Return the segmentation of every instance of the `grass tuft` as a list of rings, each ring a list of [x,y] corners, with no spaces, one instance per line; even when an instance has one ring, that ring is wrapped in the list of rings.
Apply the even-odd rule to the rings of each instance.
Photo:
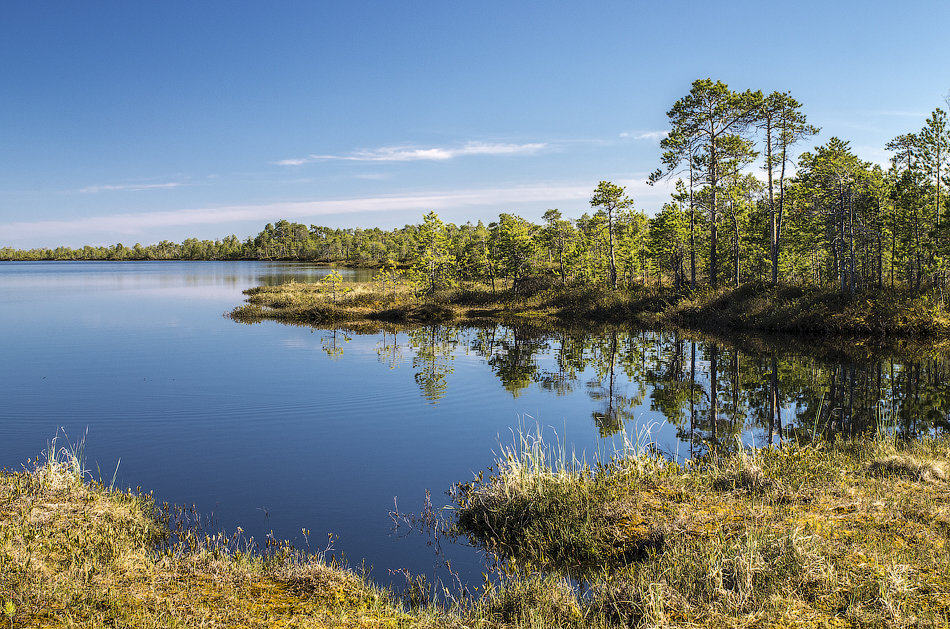
[[[561,576],[536,573],[504,580],[501,586],[488,592],[477,605],[477,615],[494,626],[531,627],[583,627],[584,618],[580,602],[572,583]]]
[[[150,496],[107,488],[83,470],[81,447],[52,444],[32,468],[0,474],[0,606],[11,627],[450,627],[465,628],[592,627],[946,627],[950,618],[950,517],[947,476],[950,445],[946,437],[908,444],[890,440],[794,444],[678,463],[660,458],[642,439],[632,448],[629,442],[607,459],[589,464],[568,455],[560,443],[522,432],[500,454],[492,471],[456,488],[457,530],[496,557],[501,577],[488,581],[481,595],[440,608],[433,603],[424,582],[417,579],[402,599],[318,554],[304,554],[283,543],[260,548],[240,536],[212,535],[180,524],[172,509],[156,509]]]
[[[888,478],[902,478],[917,482],[930,483],[947,481],[947,463],[931,460],[921,460],[912,456],[900,454],[893,454],[885,458],[872,461],[867,467],[868,474]]]
[[[57,436],[36,463],[21,472],[0,472],[0,607],[13,627],[298,627],[437,627],[437,610],[421,610],[411,615],[402,610],[389,591],[379,589],[355,573],[325,561],[321,554],[304,554],[283,543],[261,549],[251,541],[176,525],[168,510],[156,510],[152,496],[113,490],[90,478],[82,463],[82,443],[61,446],[64,437]]]

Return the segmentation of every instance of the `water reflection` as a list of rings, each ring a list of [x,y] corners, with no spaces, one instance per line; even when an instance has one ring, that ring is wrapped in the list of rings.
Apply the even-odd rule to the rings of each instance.
[[[437,325],[412,328],[408,333],[409,346],[413,352],[412,367],[416,370],[415,379],[425,399],[433,402],[443,398],[447,389],[447,376],[454,372],[453,364],[455,351],[461,341],[463,331],[458,328]]]
[[[590,420],[601,437],[613,436],[650,411],[675,427],[677,439],[692,456],[711,448],[729,448],[753,438],[759,446],[802,434],[849,437],[886,428],[906,437],[950,428],[950,362],[941,353],[923,358],[897,354],[867,358],[789,348],[780,343],[748,345],[688,337],[685,333],[608,328],[598,331],[550,331],[502,326],[465,327],[439,324],[400,330],[373,330],[380,337],[375,347],[379,361],[394,369],[408,364],[422,396],[434,405],[446,396],[457,356],[464,354],[481,358],[504,388],[516,399],[532,386],[558,396],[575,395],[583,389],[594,404]],[[354,332],[324,331],[324,350],[331,356],[342,354],[342,346]]]
[[[639,377],[645,363],[642,344],[636,343],[633,336],[622,338],[615,329],[594,338],[591,343],[591,360],[595,368],[596,377],[587,382],[588,393],[593,401],[600,403],[599,408],[592,413],[592,417],[602,437],[607,437],[623,429],[626,422],[635,418],[637,409],[642,405],[646,389],[644,380]]]
[[[337,358],[343,355],[344,352],[343,345],[352,339],[344,330],[338,329],[333,329],[324,333],[321,339],[321,346],[324,352],[331,358]]]
[[[380,341],[376,344],[376,352],[380,363],[387,365],[390,369],[394,369],[399,365],[402,360],[402,348],[398,340],[398,333],[394,333],[390,334],[382,330]]]
[[[477,330],[474,339],[465,343],[473,352],[487,359],[488,364],[506,389],[516,398],[527,388],[541,379],[541,370],[535,356],[550,352],[550,347],[545,336],[531,330],[521,329],[512,329],[498,326]]]

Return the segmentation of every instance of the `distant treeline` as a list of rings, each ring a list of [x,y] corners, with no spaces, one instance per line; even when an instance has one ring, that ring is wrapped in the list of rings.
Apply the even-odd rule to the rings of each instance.
[[[894,154],[888,169],[859,159],[846,141],[835,138],[792,159],[794,146],[818,131],[806,122],[799,103],[787,93],[733,92],[724,83],[702,79],[668,111],[671,130],[662,143],[661,166],[649,181],[676,177],[676,190],[653,218],[636,209],[622,187],[603,181],[592,192],[589,213],[567,220],[558,209],[547,210],[539,224],[506,212],[488,224],[445,224],[432,212],[420,224],[394,229],[335,229],[280,220],[244,242],[233,236],[214,241],[191,239],[147,245],[20,250],[2,248],[0,258],[10,260],[295,260],[370,266],[392,263],[413,269],[413,278],[430,291],[470,282],[514,285],[531,276],[546,276],[561,283],[594,282],[610,287],[650,282],[684,286],[738,284],[755,280],[837,286],[845,293],[868,288],[944,286],[950,261],[950,229],[944,180],[950,175],[950,132],[945,111],[937,107],[919,131],[900,135],[885,146]]]
[[[375,264],[391,259],[401,261],[410,258],[413,226],[387,231],[379,229],[336,229],[314,225],[310,226],[281,220],[268,225],[256,236],[242,241],[234,234],[218,240],[201,240],[190,238],[178,243],[165,240],[157,244],[127,246],[121,243],[109,246],[86,246],[76,249],[65,247],[23,250],[0,248],[0,259],[9,260],[292,260],[360,265]]]

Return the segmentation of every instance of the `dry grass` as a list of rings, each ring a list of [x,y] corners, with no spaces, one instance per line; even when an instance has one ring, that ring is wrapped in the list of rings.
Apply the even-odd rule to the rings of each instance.
[[[316,325],[349,322],[386,321],[390,322],[441,321],[455,318],[459,315],[455,309],[430,296],[425,302],[419,301],[411,287],[405,284],[383,287],[375,283],[348,283],[336,288],[326,283],[291,283],[275,286],[264,286],[246,290],[248,303],[230,312],[230,318],[243,323],[255,323],[267,319],[291,323]]]
[[[795,445],[701,461],[682,466],[652,457],[618,458],[568,480],[562,478],[541,495],[500,460],[497,474],[461,487],[459,495],[459,531],[492,552],[509,558],[508,570],[525,580],[543,573],[562,573],[587,584],[586,595],[575,594],[581,619],[575,626],[643,626],[772,627],[776,626],[945,627],[950,623],[950,491],[945,472],[950,454],[946,439],[902,446],[880,443]]]
[[[666,307],[668,303],[662,293],[649,287],[636,290],[609,290],[592,286],[560,287],[549,281],[524,282],[518,289],[499,289],[495,292],[487,285],[468,285],[464,288],[420,295],[411,284],[347,283],[342,285],[347,292],[334,294],[327,283],[304,284],[298,283],[253,288],[245,291],[248,303],[231,311],[230,317],[242,323],[256,323],[266,319],[309,325],[345,323],[349,325],[375,322],[404,323],[433,323],[451,320],[470,323],[493,322],[515,325],[559,326],[571,323],[630,323]]]
[[[0,475],[0,609],[5,607],[12,627],[414,627],[437,625],[430,614],[406,614],[387,593],[370,585],[354,573],[323,562],[321,557],[303,555],[283,544],[262,554],[249,543],[183,529],[173,538],[148,496],[112,491],[85,478],[75,459],[55,454],[28,471]]]
[[[868,466],[868,473],[886,478],[903,478],[918,482],[927,483],[947,481],[947,466],[945,461],[923,460],[904,454],[894,454],[883,458],[872,461]]]
[[[110,490],[85,478],[78,457],[53,455],[26,471],[0,474],[0,609],[12,627],[474,627],[950,627],[950,484],[947,479],[950,445],[946,438],[905,445],[883,442],[788,445],[678,465],[639,450],[588,467],[535,439],[523,437],[501,455],[496,472],[459,488],[458,530],[499,557],[500,576],[472,600],[448,610],[407,607],[353,573],[281,544],[262,553],[244,540],[175,527],[175,519],[157,514],[149,496]]]

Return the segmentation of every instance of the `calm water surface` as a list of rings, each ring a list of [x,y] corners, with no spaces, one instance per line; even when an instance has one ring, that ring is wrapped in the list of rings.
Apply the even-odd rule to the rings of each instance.
[[[662,452],[682,458],[716,444],[762,444],[803,432],[855,433],[883,426],[909,435],[948,429],[950,370],[944,357],[863,361],[694,341],[674,334],[614,329],[591,334],[493,328],[423,327],[408,332],[363,334],[264,323],[246,327],[221,316],[243,301],[242,290],[253,285],[320,279],[329,270],[306,265],[240,262],[83,263],[0,263],[0,391],[0,467],[16,468],[41,452],[60,427],[74,440],[86,433],[87,468],[109,481],[118,465],[117,485],[153,489],[157,500],[196,507],[213,518],[216,530],[232,531],[239,526],[259,541],[269,534],[307,546],[300,529],[309,529],[313,550],[324,547],[327,533],[338,536],[334,548],[355,565],[364,560],[379,583],[404,583],[400,570],[448,578],[442,566],[447,558],[463,580],[479,581],[482,559],[464,544],[444,544],[438,556],[425,535],[394,530],[389,511],[419,512],[428,488],[436,508],[449,502],[444,491],[487,467],[520,426],[541,430],[588,460],[619,447],[621,427],[630,437],[647,432]],[[351,279],[369,279],[352,271],[343,271]]]

